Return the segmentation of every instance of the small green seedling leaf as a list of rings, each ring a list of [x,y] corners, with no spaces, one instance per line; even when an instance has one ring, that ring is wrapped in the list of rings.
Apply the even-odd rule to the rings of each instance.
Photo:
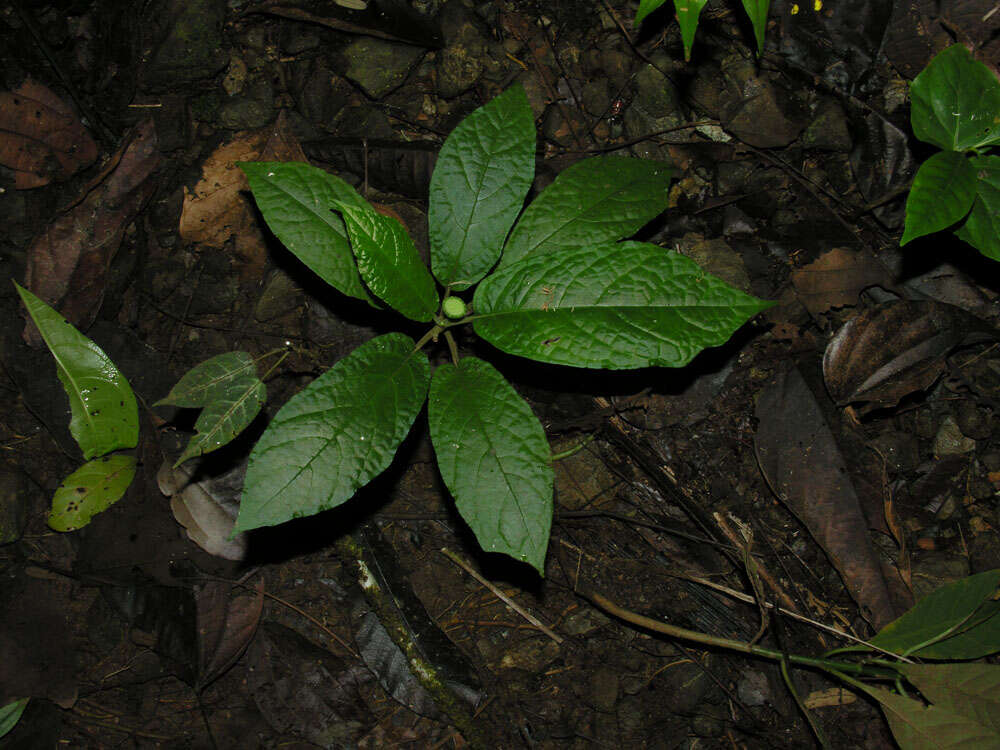
[[[583,160],[566,169],[530,204],[513,229],[505,247],[500,266],[501,270],[528,256],[562,249],[617,241],[633,234],[666,208],[672,169],[667,163],[615,156],[601,156]]]
[[[110,359],[95,343],[81,333],[47,304],[15,282],[15,286],[30,315],[40,332],[56,363],[58,376],[69,398],[71,413],[70,431],[87,460],[120,449],[134,448],[138,441],[138,412],[136,400],[129,384]]]
[[[63,532],[75,530],[87,525],[94,516],[110,507],[122,497],[135,476],[136,460],[132,455],[116,454],[95,459],[83,465],[66,478],[54,494],[48,524],[53,530]]]
[[[954,151],[942,151],[932,156],[919,167],[907,199],[904,232],[899,244],[904,245],[913,239],[950,227],[963,219],[969,212],[976,197],[977,185],[976,171],[971,162],[964,154]]]
[[[694,39],[699,20],[700,13],[708,0],[674,0],[677,19],[680,26],[684,50],[685,61],[690,61]]]
[[[337,200],[333,205],[341,214],[347,228],[358,269],[364,282],[377,297],[408,318],[421,322],[430,322],[437,311],[439,300],[433,279],[420,257],[410,237],[397,219],[377,213],[368,204],[363,209]]]
[[[441,149],[431,178],[428,213],[432,268],[435,276],[442,285],[460,291],[479,281],[499,259],[505,238],[522,207],[534,174],[535,130],[532,112],[522,85],[515,85],[464,119],[448,137]]]
[[[996,736],[993,743],[1000,744],[1000,666],[990,664],[972,663],[941,664],[935,665],[902,663],[895,666],[921,693],[928,701],[938,706],[970,718],[991,730]]]
[[[884,628],[868,642],[893,653],[931,659],[975,659],[1000,651],[1000,603],[990,600],[1000,584],[1000,570],[991,570],[968,577],[937,589],[920,600],[915,606]]]
[[[196,435],[190,439],[183,452],[174,464],[175,468],[188,459],[213,451],[227,444],[255,418],[266,399],[266,386],[257,378],[255,361],[247,352],[230,352],[219,355],[199,364],[186,373],[165,398],[154,405],[173,405],[185,408],[203,408],[195,425]]]
[[[31,698],[23,698],[13,700],[0,708],[0,739],[10,732],[18,722],[30,699]]]
[[[414,350],[415,342],[401,333],[391,333],[369,341],[334,365],[281,408],[251,453],[235,533],[314,514],[341,504],[388,466],[425,401],[431,370],[425,354]]]
[[[661,7],[667,0],[640,0],[634,24],[637,28],[648,15]]]
[[[751,22],[754,32],[757,48],[757,53],[758,57],[763,54],[764,48],[764,40],[770,1],[771,0],[742,0],[743,6]]]
[[[954,233],[959,237],[993,260],[1000,261],[1000,156],[973,156],[970,160],[977,176],[976,189],[976,197],[967,219]]]
[[[935,56],[911,84],[911,125],[917,138],[946,150],[966,151],[1000,143],[1000,80],[984,65],[974,60],[968,50],[960,43],[947,48]]]
[[[528,405],[496,369],[486,362],[473,357],[465,357],[457,365],[443,364],[434,373],[428,400],[428,418],[432,442],[444,482],[455,498],[458,511],[469,525],[483,550],[505,554],[532,565],[542,576],[551,523],[553,498],[553,471],[550,460],[550,448],[542,426]]]
[[[371,211],[369,204],[346,182],[311,165],[294,162],[243,162],[238,164],[247,176],[255,200],[270,230],[295,256],[327,283],[346,295],[371,302],[371,298],[361,281],[343,222],[332,210],[336,201]]]
[[[773,303],[752,297],[706,273],[687,257],[649,243],[625,242],[553,251],[531,256],[486,278],[476,290],[474,328],[480,336],[506,352],[543,362],[589,368],[623,369],[653,366],[683,367],[704,348],[722,344],[751,317]]]

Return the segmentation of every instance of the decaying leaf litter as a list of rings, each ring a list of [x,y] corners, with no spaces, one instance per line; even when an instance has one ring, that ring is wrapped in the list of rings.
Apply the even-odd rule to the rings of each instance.
[[[958,245],[896,248],[901,221],[899,193],[924,155],[908,139],[904,85],[937,50],[927,29],[964,33],[995,66],[998,45],[975,24],[975,4],[911,15],[857,4],[866,33],[853,34],[844,15],[775,2],[763,61],[726,9],[705,9],[691,63],[685,64],[676,25],[632,30],[633,6],[509,3],[473,11],[454,1],[439,9],[440,36],[399,19],[369,35],[361,19],[205,1],[129,9],[109,27],[102,9],[23,11],[5,17],[7,87],[15,93],[28,75],[51,92],[37,130],[11,109],[3,143],[38,142],[53,155],[36,162],[4,157],[7,274],[45,296],[108,352],[147,405],[164,398],[184,371],[211,356],[242,349],[258,356],[290,343],[291,353],[268,381],[267,415],[331,363],[383,330],[380,314],[328,295],[263,230],[232,162],[310,158],[355,183],[369,197],[401,216],[422,246],[424,196],[436,147],[457,120],[516,79],[524,85],[541,130],[537,188],[587,154],[615,148],[676,164],[670,209],[639,238],[675,247],[733,285],[782,304],[688,368],[572,378],[548,367],[493,359],[541,416],[554,453],[589,443],[556,465],[556,512],[545,578],[481,554],[447,501],[420,422],[388,472],[345,508],[250,539],[242,561],[209,556],[178,523],[156,479],[163,462],[180,457],[198,415],[169,408],[143,409],[138,478],[127,496],[74,536],[55,535],[44,526],[52,494],[77,463],[51,361],[25,346],[12,286],[1,296],[8,311],[3,360],[14,405],[4,422],[4,565],[11,573],[0,630],[18,652],[4,661],[3,692],[35,695],[16,732],[33,745],[205,742],[209,726],[218,747],[285,742],[512,746],[801,746],[812,740],[774,671],[760,663],[639,632],[591,607],[574,590],[597,590],[629,609],[704,632],[750,640],[760,627],[758,609],[690,578],[750,593],[734,530],[749,526],[768,602],[862,637],[942,582],[998,567],[995,492],[1000,460],[996,439],[995,271]],[[891,742],[877,709],[814,673],[796,673],[797,688],[838,747]],[[420,651],[430,663],[460,662],[448,685],[472,722],[462,734],[412,682],[389,632],[444,632]],[[372,613],[337,535],[374,507],[374,563],[388,571],[397,611]],[[787,649],[815,654],[843,644],[829,634],[784,620]],[[101,149],[90,169],[85,141],[67,157],[62,133],[75,132],[74,105]],[[198,468],[206,481],[240,465],[250,442],[226,449]],[[447,546],[498,588],[488,589],[439,552]],[[41,646],[36,636],[58,622],[65,650]],[[231,482],[205,482],[210,491],[234,494]],[[826,505],[809,503],[817,487],[830,495]],[[822,482],[821,467],[851,481]],[[540,621],[522,619],[501,595]],[[326,663],[304,681],[305,663]]]

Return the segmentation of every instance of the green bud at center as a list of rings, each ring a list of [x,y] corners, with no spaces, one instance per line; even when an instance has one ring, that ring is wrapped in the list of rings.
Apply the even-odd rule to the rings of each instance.
[[[454,296],[448,296],[443,300],[442,307],[443,312],[449,319],[460,319],[466,315],[467,309],[463,300]]]

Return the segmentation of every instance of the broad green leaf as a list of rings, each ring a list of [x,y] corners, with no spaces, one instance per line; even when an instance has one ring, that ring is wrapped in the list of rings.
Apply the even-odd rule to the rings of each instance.
[[[0,739],[10,732],[18,722],[30,699],[31,698],[23,698],[14,700],[0,708]]]
[[[700,13],[708,0],[674,0],[677,19],[681,30],[685,60],[689,62]]]
[[[55,360],[58,376],[69,398],[71,412],[70,431],[87,460],[119,449],[134,448],[138,441],[138,413],[136,400],[128,382],[105,353],[92,341],[81,333],[47,304],[15,282],[15,286],[30,315]]]
[[[246,174],[256,202],[271,232],[301,261],[326,282],[347,296],[372,301],[361,281],[343,221],[333,210],[335,200],[369,210],[369,204],[346,182],[311,165],[295,162],[244,162],[237,164]]]
[[[939,588],[924,597],[912,608],[880,631],[868,642],[892,653],[930,658],[972,659],[981,657],[1000,650],[1000,619],[997,615],[997,603],[988,600],[995,593],[1000,582],[1000,569],[977,574]]]
[[[504,241],[523,204],[533,178],[535,162],[535,130],[532,112],[522,85],[515,85],[467,117],[448,137],[440,151],[431,180],[428,213],[432,269],[440,284],[460,291],[479,281],[499,259]]]
[[[1000,665],[975,663],[971,664],[946,664],[936,665],[914,664],[899,664],[895,666],[921,693],[928,701],[938,706],[970,718],[982,725],[991,729],[996,736],[995,742],[1000,742]]]
[[[668,202],[668,192],[672,169],[666,163],[616,156],[600,156],[583,160],[566,169],[530,204],[513,229],[505,247],[500,269],[531,255],[551,252],[559,249],[611,242],[630,236],[665,209]]]
[[[506,554],[531,565],[543,575],[553,507],[553,472],[550,460],[551,451],[542,426],[528,405],[496,369],[486,362],[473,357],[465,357],[457,365],[445,364],[435,370],[428,400],[428,418],[432,442],[444,482],[454,497],[460,514],[469,525],[483,550]]]
[[[683,367],[704,348],[722,344],[752,316],[773,304],[745,294],[703,271],[690,258],[648,243],[625,242],[553,251],[529,257],[486,278],[474,296],[474,328],[480,336],[504,351],[539,361],[581,367],[621,369],[655,366]]]
[[[852,681],[852,685],[863,690],[880,703],[896,741],[903,750],[981,750],[988,747],[997,747],[1000,737],[994,729],[969,716],[938,705],[926,705],[917,700]]]
[[[742,0],[743,6],[753,26],[757,47],[757,53],[758,57],[763,54],[765,33],[770,0]]]
[[[439,301],[434,281],[404,227],[394,218],[377,213],[369,206],[359,208],[339,201],[334,204],[344,220],[361,277],[372,293],[408,318],[421,322],[430,322],[436,313]]]
[[[266,386],[257,378],[255,361],[247,352],[232,352],[218,355],[197,365],[186,373],[165,398],[154,405],[173,405],[186,408],[203,408],[195,425],[196,435],[190,439],[183,452],[174,464],[175,468],[188,459],[216,450],[229,442],[244,429],[257,415],[266,399]]]
[[[1000,82],[986,66],[974,60],[966,48],[959,43],[941,51],[911,83],[911,123],[914,133],[918,138],[947,150],[964,151],[1000,143]]]
[[[637,28],[645,18],[647,16],[662,6],[667,0],[640,0],[639,6],[636,15],[634,24]]]
[[[977,176],[976,190],[977,195],[967,219],[954,233],[959,237],[993,260],[1000,261],[1000,156],[975,156],[970,159]]]
[[[53,530],[63,532],[75,530],[87,525],[94,516],[110,507],[122,497],[135,476],[136,458],[131,455],[115,454],[94,459],[83,465],[66,478],[54,494],[48,524]]]
[[[350,353],[285,404],[276,415],[251,453],[235,533],[311,515],[341,504],[388,466],[425,401],[431,370],[425,354],[414,350],[414,341],[401,333],[391,333],[372,340]]]
[[[977,182],[976,171],[971,162],[964,154],[954,151],[941,151],[924,162],[918,170],[906,202],[905,226],[900,245],[905,245],[912,239],[945,229],[958,222],[969,213],[976,195]]]

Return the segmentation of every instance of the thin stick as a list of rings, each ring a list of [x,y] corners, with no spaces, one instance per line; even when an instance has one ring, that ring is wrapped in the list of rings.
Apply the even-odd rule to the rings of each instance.
[[[556,643],[561,644],[564,639],[546,626],[539,620],[516,603],[496,587],[485,579],[467,563],[448,548],[443,548],[439,551],[484,586],[516,612],[546,635]]]

